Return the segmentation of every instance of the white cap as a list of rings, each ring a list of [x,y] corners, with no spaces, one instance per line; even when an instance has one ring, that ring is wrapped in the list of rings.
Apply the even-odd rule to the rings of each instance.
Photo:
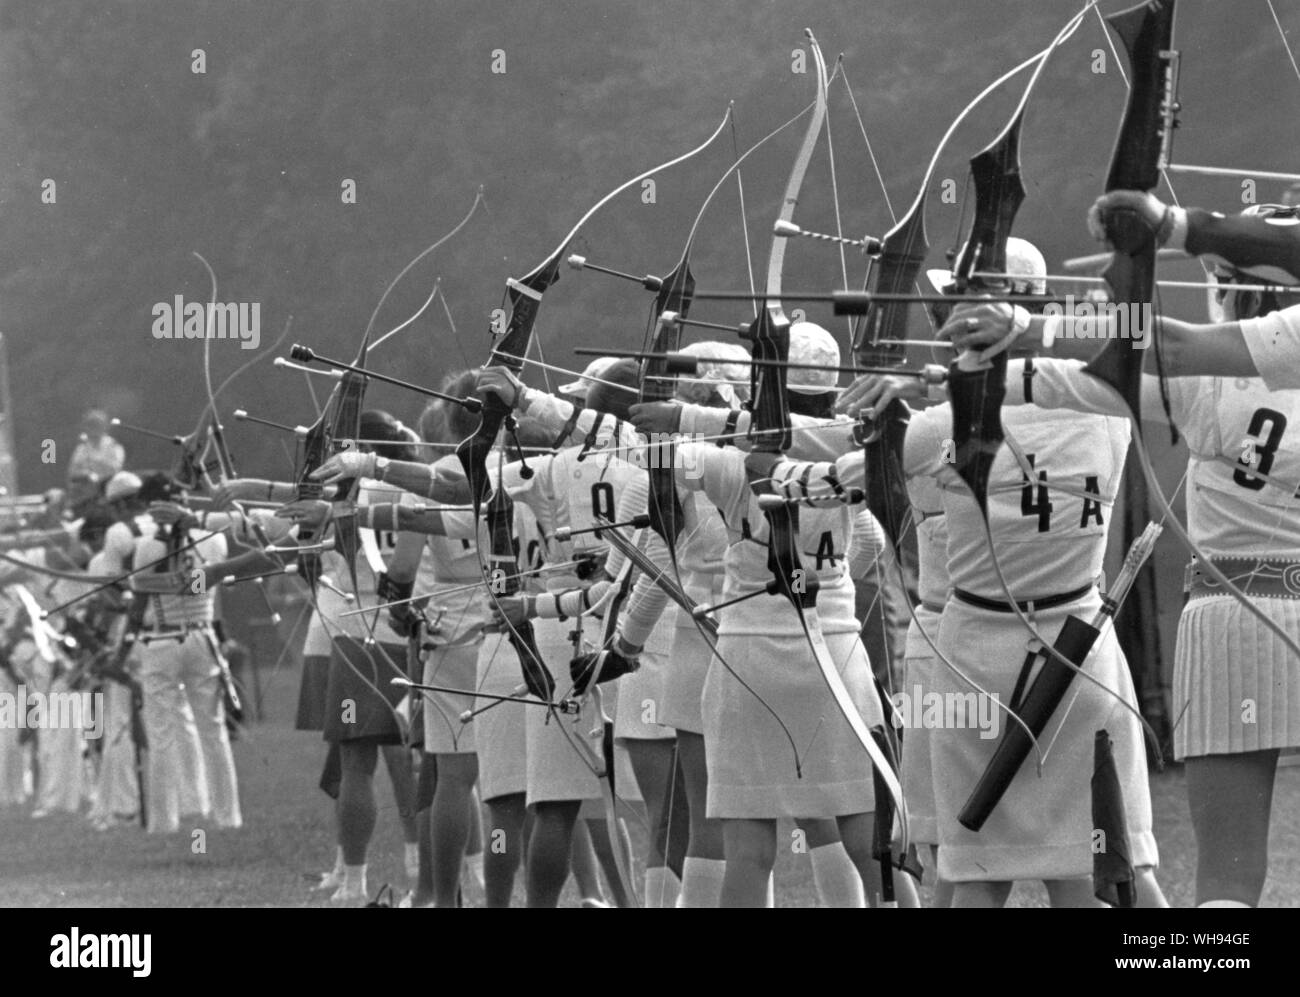
[[[829,332],[815,323],[803,321],[793,323],[790,329],[789,362],[804,366],[792,366],[787,373],[787,390],[801,394],[818,394],[838,390],[840,355],[839,346]]]
[[[749,351],[738,343],[715,341],[703,341],[683,346],[679,352],[685,355],[706,358],[699,363],[695,376],[679,375],[677,381],[678,392],[694,400],[693,388],[702,387],[709,393],[716,392],[733,407],[738,407],[742,398],[748,398],[750,376]]]
[[[1045,295],[1047,291],[1045,276],[1047,272],[1046,260],[1036,246],[1026,240],[1010,236],[1007,241],[1005,271],[1012,279],[1012,293]],[[944,294],[953,282],[953,273],[946,269],[932,269],[927,271],[927,278],[937,291]]]
[[[1006,272],[1013,277],[1013,289],[1017,292],[1041,295],[1045,295],[1047,290],[1046,279],[1047,268],[1045,259],[1036,246],[1026,240],[1009,236],[1006,247]],[[1016,277],[1029,279],[1014,280]]]
[[[109,501],[114,501],[134,495],[140,491],[143,483],[139,476],[129,471],[119,471],[110,478],[105,488],[105,498]]]
[[[559,386],[557,390],[561,394],[576,396],[585,400],[590,389],[597,380],[603,378],[619,359],[614,357],[598,357],[591,361],[584,370],[579,380]]]

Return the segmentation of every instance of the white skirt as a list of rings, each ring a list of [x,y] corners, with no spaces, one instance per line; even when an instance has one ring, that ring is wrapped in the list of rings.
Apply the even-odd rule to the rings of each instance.
[[[708,769],[708,817],[772,819],[780,817],[827,818],[873,811],[874,804],[872,764],[832,697],[805,638],[751,634],[722,636],[717,651],[755,692],[747,691],[718,660],[710,666],[703,694],[703,717]],[[854,702],[868,727],[884,723],[867,656],[856,633],[827,635],[826,643]],[[796,752],[803,776],[796,771]],[[773,715],[789,730],[789,738]]]
[[[471,754],[475,752],[475,723],[463,724],[458,717],[466,711],[475,709],[480,703],[474,697],[443,692],[422,691],[424,741],[423,751],[430,754]],[[426,653],[423,663],[423,683],[452,689],[473,690],[476,682],[479,642],[475,641],[464,645],[439,647]]]
[[[556,715],[542,706],[526,706],[527,770],[527,800],[529,805],[542,802],[596,799],[600,798],[600,786],[593,769],[593,751],[599,757],[600,743],[590,737],[592,731],[599,728],[600,718],[593,699],[589,697],[580,716]],[[578,620],[533,620],[535,636],[542,659],[555,677],[557,695],[563,695],[570,687],[569,664],[573,654],[573,645],[568,636]]]
[[[905,657],[905,674],[902,688],[895,693],[894,702],[903,726],[900,732],[902,744],[902,779],[908,818],[910,840],[918,844],[934,844],[938,843],[930,733],[926,724],[915,720],[923,715],[917,708],[924,700],[925,694],[933,689],[933,672],[943,666],[935,656],[932,648],[918,630],[917,623],[921,623],[932,640],[938,643],[941,614],[918,605],[915,618],[907,632]]]
[[[1106,728],[1113,742],[1115,762],[1126,810],[1130,852],[1136,866],[1156,866],[1157,850],[1152,828],[1146,754],[1140,722],[1109,693],[1076,676],[1038,742],[1046,758],[1039,778],[1033,750],[979,833],[963,828],[957,819],[1010,721],[1001,709],[979,696],[976,715],[953,713],[931,733],[940,876],[952,882],[1078,878],[1092,873],[1091,783],[1095,732]],[[983,611],[951,598],[944,610],[937,643],[952,662],[1003,704],[1008,704],[1025,656],[1029,635],[1017,615]],[[1135,707],[1136,700],[1127,664],[1110,630],[1086,660],[1086,672]],[[1101,602],[1094,593],[1076,603],[1035,613],[1034,624],[1046,640],[1053,640],[1069,613],[1090,620]],[[932,673],[932,690],[954,703],[972,701],[971,689],[941,663]]]
[[[1217,754],[1232,754],[1300,745],[1300,663],[1278,638],[1231,596],[1192,598],[1183,609],[1178,628],[1173,686],[1174,746],[1176,759]],[[1252,603],[1294,637],[1300,638],[1300,601],[1278,598],[1252,598]]]
[[[612,684],[617,692],[617,705],[614,736],[619,739],[654,740],[669,740],[675,738],[675,729],[664,722],[660,717],[664,679],[670,664],[664,655],[644,650],[640,656],[641,666],[637,671],[620,677]],[[606,693],[607,698],[614,698]]]
[[[468,725],[474,728],[473,743],[478,756],[480,798],[485,802],[499,797],[525,793],[527,785],[526,772],[526,712],[542,708],[526,706],[520,703],[476,698],[473,709],[489,707]],[[489,633],[477,648],[477,679],[474,687],[480,692],[504,696],[514,695],[523,678],[515,650],[504,634]]]
[[[670,662],[664,673],[660,714],[660,722],[675,729],[697,734],[704,732],[701,705],[705,683],[713,657],[713,652],[705,638],[694,626],[675,628]]]

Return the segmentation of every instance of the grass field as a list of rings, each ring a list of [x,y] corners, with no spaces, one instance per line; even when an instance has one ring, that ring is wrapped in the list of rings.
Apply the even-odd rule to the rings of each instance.
[[[264,721],[254,726],[235,747],[246,826],[238,831],[204,830],[204,851],[195,853],[191,832],[168,837],[147,836],[134,827],[97,832],[82,818],[70,815],[31,820],[28,807],[0,809],[0,906],[95,907],[322,906],[324,895],[311,892],[308,882],[331,863],[334,851],[329,802],[315,787],[323,750],[318,736],[293,732],[291,720],[297,675],[284,668],[267,683]],[[1161,856],[1160,881],[1174,906],[1191,905],[1195,856],[1181,769],[1173,768],[1152,778],[1152,795]],[[1280,769],[1275,795],[1269,880],[1263,903],[1268,906],[1300,907],[1300,765]],[[382,809],[371,854],[371,886],[404,884],[400,830],[384,775],[377,786]],[[780,906],[816,906],[807,856],[785,853],[778,859],[777,896]],[[1012,906],[1045,906],[1045,894],[1040,884],[1017,886]],[[477,905],[482,899],[471,890],[467,902]],[[634,841],[643,837],[633,824]]]

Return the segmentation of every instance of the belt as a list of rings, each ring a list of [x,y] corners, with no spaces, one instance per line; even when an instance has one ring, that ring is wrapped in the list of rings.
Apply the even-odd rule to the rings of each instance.
[[[1067,592],[1016,602],[1022,612],[1032,613],[1037,610],[1044,610],[1074,602],[1091,592],[1094,587],[1091,583]],[[990,599],[959,589],[954,589],[953,594],[958,600],[975,607],[994,612],[1005,613],[1015,612],[1005,600]]]
[[[1209,560],[1235,585],[1249,596],[1269,598],[1300,599],[1300,561],[1245,557],[1214,557]],[[1232,595],[1204,570],[1198,560],[1194,560],[1186,567],[1184,589],[1190,598]]]

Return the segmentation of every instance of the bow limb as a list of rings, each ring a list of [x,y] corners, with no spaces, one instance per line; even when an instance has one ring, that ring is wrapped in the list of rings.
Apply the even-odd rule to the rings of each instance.
[[[915,277],[929,249],[924,217],[929,186],[942,155],[952,137],[970,114],[991,95],[1030,66],[1041,68],[1054,49],[1074,34],[1089,10],[1096,6],[1096,0],[1091,1],[1069,20],[1051,44],[993,80],[963,108],[944,133],[928,164],[915,199],[902,217],[884,238],[881,257],[872,270],[876,289],[886,288],[897,293],[905,293],[917,284]],[[882,340],[903,339],[907,336],[886,336],[882,330],[887,327],[906,329],[906,321],[899,319],[898,312],[906,313],[907,302],[887,301],[871,311],[862,323],[854,348],[860,362],[869,365],[901,362],[906,348],[885,344]],[[904,283],[900,278],[899,269],[912,272],[912,279]]]
[[[1300,81],[1300,66],[1297,62],[1295,54],[1286,36],[1285,31],[1275,8],[1272,0],[1265,0],[1273,21],[1278,31],[1280,39],[1294,73]]]
[[[211,371],[211,327],[214,320],[218,287],[215,272],[207,260],[196,251],[191,252],[206,269],[210,282],[210,300],[206,318],[203,360],[204,381],[208,402],[200,418],[200,425],[205,417],[210,418],[210,437],[216,449],[219,473],[222,479],[235,477],[233,465],[226,445],[217,407]],[[207,483],[212,484],[209,476]]]
[[[915,285],[929,249],[924,216],[929,184],[941,153],[960,123],[989,95],[1028,66],[1035,68],[1009,121],[993,143],[970,161],[976,184],[977,211],[970,236],[954,268],[955,290],[963,294],[985,288],[972,274],[1005,271],[1005,245],[1016,212],[1025,194],[1019,175],[1019,136],[1026,103],[1052,52],[1074,34],[1086,13],[1096,4],[1094,0],[1068,21],[1045,49],[993,81],[962,110],[944,134],[928,166],[913,204],[883,240],[881,256],[870,277],[873,292],[903,297]],[[1005,389],[1005,356],[983,369],[967,372],[954,365],[948,377],[957,450],[956,470],[973,490],[987,531],[987,477],[1003,435],[999,412]],[[881,423],[862,438],[868,483],[868,507],[886,531],[906,594],[902,570],[901,543],[909,507],[902,461],[907,418],[902,404],[896,403],[881,416]],[[907,338],[909,303],[889,298],[871,302],[855,347],[855,358],[863,365],[901,361],[906,350],[894,344]],[[1017,713],[986,690],[940,649],[905,593],[911,620],[941,663],[963,683],[997,706],[1031,738],[1041,771],[1042,754],[1036,739]],[[990,535],[989,552],[997,562]]]
[[[1002,570],[988,515],[987,494],[990,469],[1005,434],[999,416],[1005,392],[1005,354],[996,358],[988,370],[960,371],[969,356],[955,363],[949,382],[953,402],[958,471],[976,498],[994,573],[1009,607],[1044,655],[1100,689],[1134,717],[1149,736],[1159,765],[1164,764],[1157,735],[1139,710],[1120,693],[1085,671],[1084,664],[1073,662],[1044,637],[1018,603]],[[971,161],[977,190],[985,191],[975,214],[984,221],[975,225],[954,274],[959,289],[1004,291],[1003,282],[970,277],[977,272],[1005,273],[1005,244],[1011,222],[1004,209],[1009,200],[1017,206],[1024,195],[1019,176],[1019,130],[1032,79],[1019,108],[999,141]],[[1060,716],[1058,727],[1065,722],[1073,705],[1073,699]],[[1046,762],[1047,752],[1039,754],[1040,765]]]
[[[89,575],[84,573],[53,568],[31,562],[4,551],[0,551],[0,559],[18,568],[59,579],[92,584],[107,584],[120,580],[126,576],[101,576]]]
[[[632,857],[631,844],[624,821],[618,816],[617,805],[619,801],[615,780],[615,753],[614,726],[604,709],[603,696],[598,684],[605,659],[600,655],[579,704],[590,695],[599,721],[597,729],[592,731],[592,738],[600,737],[600,770],[598,777],[601,785],[603,806],[617,873],[622,882],[624,892],[634,906],[641,906],[632,871]],[[635,564],[629,560],[623,564],[615,581],[615,591],[606,609],[599,648],[605,650],[613,646],[619,613],[631,590]]]
[[[482,520],[489,493],[495,491],[487,507],[489,518],[490,560],[496,567],[497,583],[490,579],[483,557],[478,558],[491,601],[500,609],[498,592],[509,595],[518,588],[518,563],[512,540],[512,507],[500,480],[493,491],[487,472],[487,457],[496,444],[502,427],[508,425],[512,412],[494,395],[485,399],[476,431],[458,445],[456,453],[468,481],[475,522]],[[721,122],[704,142],[689,151],[642,172],[618,185],[590,207],[544,260],[524,277],[507,281],[506,299],[509,313],[492,346],[487,362],[500,364],[517,372],[522,368],[532,340],[537,314],[544,292],[559,279],[559,269],[565,253],[578,232],[597,211],[621,193],[652,176],[693,157],[711,144],[724,128],[731,115],[730,105]],[[515,626],[504,613],[509,639],[514,647],[531,690],[548,704],[548,710],[554,713],[554,680],[541,658],[531,634],[531,625]]]
[[[639,398],[641,402],[667,400],[673,393],[666,353],[680,349],[680,324],[666,319],[668,312],[684,317],[690,306],[695,284],[689,268],[690,253],[702,221],[715,196],[733,174],[740,182],[740,167],[755,152],[817,107],[816,100],[740,153],[711,188],[692,222],[679,263],[672,274],[662,280],[643,344],[654,356],[643,363]],[[678,545],[690,539],[682,537],[683,511],[675,480],[676,446],[669,442],[651,445],[646,452],[649,479],[648,508],[651,529],[664,541],[677,588],[685,593],[677,552]],[[798,749],[787,726],[758,692],[741,677],[718,650],[715,632],[707,632],[700,619],[691,614],[692,623],[713,654],[733,678],[760,702],[781,728],[793,751],[797,773],[803,771]]]
[[[897,773],[866,726],[826,644],[816,606],[818,578],[805,573],[800,561],[798,546],[799,523],[797,507],[777,500],[770,472],[773,462],[789,448],[792,436],[786,386],[790,323],[780,302],[786,240],[774,234],[769,255],[763,308],[742,336],[752,344],[753,359],[766,362],[751,366],[753,419],[750,426],[755,438],[745,463],[751,491],[760,502],[768,529],[768,567],[774,578],[768,591],[785,596],[794,610],[821,677],[836,706],[886,786],[894,802],[904,845],[908,839],[906,809]],[[816,67],[816,105],[787,182],[777,223],[790,222],[826,117],[828,79],[825,61],[814,35],[808,30],[807,37]]]
[[[1130,91],[1105,190],[1149,190],[1156,185],[1166,161],[1174,125],[1177,53],[1173,52],[1174,0],[1163,0],[1106,18],[1125,47],[1131,70]],[[1140,466],[1161,512],[1161,523],[1166,523],[1213,579],[1300,660],[1300,643],[1267,615],[1213,563],[1178,520],[1154,470],[1141,427],[1140,392],[1144,352],[1115,350],[1113,340],[1087,366],[1086,371],[1112,387],[1125,402],[1134,423],[1132,437]],[[1104,220],[1109,241],[1115,248],[1113,260],[1104,274],[1115,301],[1148,309],[1156,346],[1157,374],[1160,378],[1160,321],[1153,315],[1156,254],[1153,234],[1126,212],[1115,212]]]
[[[360,421],[368,379],[364,373],[374,326],[383,305],[394,288],[411,269],[462,230],[481,204],[483,191],[480,187],[468,212],[450,231],[415,256],[386,287],[368,321],[352,366],[361,371],[346,370],[335,386],[322,412],[305,436],[301,460],[295,472],[299,499],[320,498],[324,489],[309,477],[328,457],[339,451],[344,441],[355,439],[360,435]],[[360,602],[361,596],[356,560],[359,552],[375,553],[368,546],[356,523],[356,500],[359,481],[340,483],[333,524],[334,546],[344,561],[353,596]],[[379,663],[385,664],[396,675],[404,675],[404,670],[393,660],[376,636],[379,609],[361,616],[367,636],[362,644],[379,674]],[[320,571],[316,555],[310,554],[304,574],[308,583],[309,597],[324,627],[334,636],[349,636],[339,627],[332,624],[321,610],[315,593]],[[399,730],[405,732],[409,726],[382,689],[344,655],[344,663],[386,706]],[[299,545],[310,544],[315,538],[315,530],[300,530],[298,536]]]
[[[1130,66],[1130,90],[1105,189],[1154,189],[1166,164],[1175,121],[1177,55],[1172,48],[1174,0],[1159,0],[1113,15],[1106,20],[1124,45]],[[1161,512],[1161,524],[1167,523],[1204,569],[1216,582],[1300,659],[1300,643],[1260,609],[1239,587],[1233,584],[1193,540],[1177,518],[1152,466],[1142,430],[1140,403],[1143,361],[1147,351],[1119,351],[1112,339],[1084,369],[1114,389],[1124,401],[1133,421],[1133,440],[1139,464]],[[1117,211],[1104,218],[1108,241],[1116,248],[1111,263],[1103,275],[1112,291],[1112,300],[1146,310],[1155,344],[1158,376],[1163,390],[1158,316],[1154,315],[1154,276],[1157,256],[1154,235],[1130,213]]]
[[[1015,598],[1000,565],[988,512],[988,485],[992,466],[1006,434],[1000,420],[1006,385],[1006,353],[982,364],[973,353],[966,353],[951,366],[948,380],[956,448],[955,469],[976,500],[994,573],[1012,611],[1046,655],[1090,681],[1136,717],[1144,729],[1150,733],[1159,758],[1159,742],[1145,717],[1121,695],[1093,677],[1046,641]],[[1010,289],[1007,279],[979,276],[1006,272],[1006,244],[1017,211],[1026,194],[1020,176],[1020,133],[1027,101],[1048,60],[1046,55],[1036,68],[1008,124],[994,142],[970,161],[977,205],[970,234],[954,266],[952,292],[961,295],[1004,292]],[[1048,49],[1048,55],[1074,32],[1074,23],[1067,24]],[[1039,753],[1040,766],[1046,757]]]
[[[464,217],[447,233],[413,257],[389,283],[380,297],[367,323],[364,335],[365,339],[370,336],[380,313],[390,294],[406,275],[419,263],[459,233],[469,222],[484,200],[484,188],[481,184],[476,192],[474,200]],[[375,346],[412,321],[427,307],[428,300],[425,305],[413,316],[401,325],[386,333],[375,344]],[[431,293],[429,302],[433,297]]]
[[[653,175],[686,161],[708,147],[726,125],[731,113],[731,106],[715,130],[704,142],[687,152],[655,166],[625,181],[606,194],[585,212],[550,255],[524,277],[507,280],[506,301],[510,308],[502,328],[492,330],[497,339],[489,352],[487,364],[500,364],[517,373],[522,367],[531,343],[538,310],[546,290],[559,279],[559,268],[567,249],[580,230],[597,211],[620,194]],[[477,519],[489,487],[485,472],[487,456],[510,412],[494,395],[484,402],[477,430],[457,447],[457,454],[466,473]]]

